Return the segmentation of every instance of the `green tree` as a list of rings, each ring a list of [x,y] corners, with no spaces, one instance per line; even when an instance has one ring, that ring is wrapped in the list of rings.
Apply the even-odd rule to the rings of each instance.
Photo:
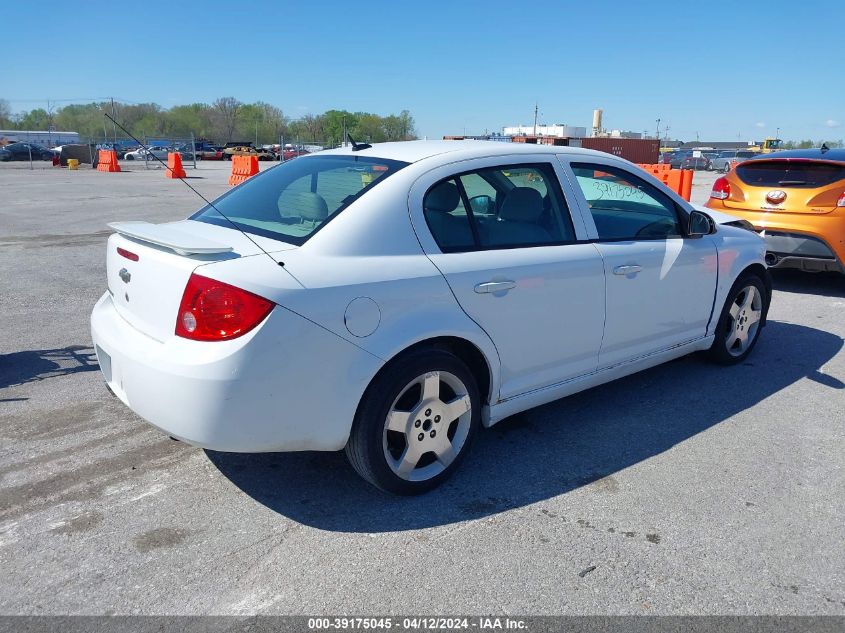
[[[333,146],[338,145],[345,141],[343,137],[344,132],[344,128],[354,136],[354,132],[357,127],[358,117],[354,114],[345,110],[333,110],[326,111],[323,115],[323,126],[325,134],[325,141]]]
[[[174,106],[165,112],[166,127],[170,135],[187,138],[192,134],[197,138],[206,138],[212,134],[211,116],[210,107],[206,104],[198,103],[188,105]]]
[[[356,140],[371,143],[383,142],[387,140],[383,124],[382,118],[377,115],[369,113],[360,112],[355,114],[358,119],[355,128],[355,136]]]
[[[223,97],[216,100],[211,107],[211,120],[214,131],[216,137],[226,142],[232,141],[238,122],[241,108],[243,104],[233,97]]]
[[[0,128],[6,129],[10,128],[13,124],[12,119],[12,115],[10,105],[8,101],[4,99],[0,98]]]
[[[52,118],[44,108],[36,108],[24,114],[18,123],[19,129],[26,130],[47,130],[51,122]]]

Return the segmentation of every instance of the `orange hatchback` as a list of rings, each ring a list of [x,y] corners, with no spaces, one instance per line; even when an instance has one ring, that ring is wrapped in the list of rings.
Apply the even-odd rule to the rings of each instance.
[[[739,164],[732,171],[716,180],[706,206],[748,220],[767,243],[766,263],[772,268],[796,268],[809,271],[836,271],[845,274],[845,149],[824,149],[792,150],[761,155]]]

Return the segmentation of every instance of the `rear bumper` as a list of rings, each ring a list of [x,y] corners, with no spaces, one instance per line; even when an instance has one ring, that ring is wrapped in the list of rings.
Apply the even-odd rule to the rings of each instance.
[[[767,253],[767,265],[771,268],[792,268],[812,272],[845,272],[842,264],[833,250],[823,239],[800,233],[766,230],[762,235],[766,243]]]
[[[840,209],[829,213],[805,213],[771,212],[745,209],[738,206],[730,206],[711,198],[704,206],[748,220],[765,241],[768,255],[767,262],[770,268],[796,268],[809,271],[832,271],[845,272],[845,217]]]
[[[136,330],[117,313],[108,292],[95,305],[91,318],[92,337],[103,374],[111,391],[140,416],[169,435],[193,445],[218,451],[249,452],[312,450],[339,450],[345,445],[361,394],[381,365],[381,360],[282,307],[276,307],[261,326],[244,336],[230,341],[206,343],[173,337],[161,344]]]
[[[767,259],[773,257],[773,263],[768,263],[769,269],[797,269],[809,272],[837,272],[845,274],[845,267],[841,263],[834,259],[825,259],[800,256],[780,255],[773,253],[767,253]]]

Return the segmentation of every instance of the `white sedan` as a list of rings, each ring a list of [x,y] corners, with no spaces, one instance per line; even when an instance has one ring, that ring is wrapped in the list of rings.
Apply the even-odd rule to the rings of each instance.
[[[156,158],[166,161],[168,158],[169,149],[162,147],[152,147],[147,149],[143,148],[128,152],[125,153],[124,158],[126,160],[138,160],[155,161]]]
[[[132,410],[171,436],[212,450],[246,452],[345,449],[353,466],[366,480],[383,489],[402,494],[420,493],[439,484],[457,468],[480,427],[489,427],[507,416],[699,350],[723,365],[742,361],[752,350],[764,324],[771,294],[763,241],[740,219],[707,215],[628,162],[608,154],[579,149],[472,141],[416,141],[326,151],[281,164],[245,182],[186,220],[169,224],[113,223],[107,257],[108,290],[93,308],[92,337],[107,386]]]

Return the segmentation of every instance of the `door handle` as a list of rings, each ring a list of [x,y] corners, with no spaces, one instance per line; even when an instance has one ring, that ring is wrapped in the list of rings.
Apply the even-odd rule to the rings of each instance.
[[[515,288],[517,284],[515,281],[507,280],[509,281],[502,281],[479,283],[474,288],[475,292],[480,294],[501,292]]]
[[[613,269],[613,273],[616,275],[627,275],[634,274],[638,273],[642,271],[642,266],[638,265],[624,265],[622,266],[618,266]]]

